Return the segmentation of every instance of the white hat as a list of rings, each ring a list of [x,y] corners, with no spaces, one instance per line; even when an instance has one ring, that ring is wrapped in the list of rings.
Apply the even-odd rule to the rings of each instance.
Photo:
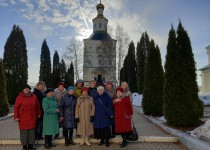
[[[97,91],[101,89],[104,90],[104,87],[103,86],[99,86],[97,89]]]

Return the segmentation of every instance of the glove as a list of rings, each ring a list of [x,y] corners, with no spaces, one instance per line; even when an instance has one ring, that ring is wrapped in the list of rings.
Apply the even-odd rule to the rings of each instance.
[[[77,118],[75,119],[78,124],[80,120],[79,119],[79,118]]]
[[[90,116],[90,122],[93,122],[94,120],[94,116]]]

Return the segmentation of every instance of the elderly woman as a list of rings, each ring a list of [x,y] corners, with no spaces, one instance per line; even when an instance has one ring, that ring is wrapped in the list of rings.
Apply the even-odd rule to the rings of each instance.
[[[67,88],[67,93],[65,94],[64,95],[61,101],[60,110],[60,121],[64,121],[64,130],[65,144],[67,146],[71,145],[69,144],[75,145],[74,141],[73,143],[73,137],[72,139],[73,133],[73,129],[76,128],[75,114],[75,110],[77,101],[77,99],[74,95],[74,88],[75,87],[71,86]]]
[[[52,136],[59,133],[59,128],[58,115],[59,111],[57,102],[55,97],[54,96],[54,90],[51,88],[50,88],[45,91],[46,96],[43,100],[42,105],[44,111],[43,128],[43,132],[45,136],[45,148],[50,149],[52,148],[50,147],[54,147],[57,145],[53,145],[52,142]]]
[[[35,142],[35,132],[36,120],[39,116],[40,118],[41,113],[38,101],[36,95],[31,92],[31,88],[29,85],[25,85],[23,89],[18,96],[15,102],[14,111],[14,120],[19,123],[20,135],[21,144],[23,145],[23,150],[34,150],[33,145]]]
[[[106,147],[110,146],[109,145],[109,139],[111,136],[111,134],[110,127],[112,123],[112,119],[114,115],[113,112],[113,108],[111,99],[107,93],[105,91],[104,93],[104,88],[103,86],[99,86],[97,89],[98,94],[94,99],[95,108],[94,123],[94,137],[101,140],[99,145],[103,145],[105,142]]]
[[[96,86],[96,82],[94,80],[90,80],[89,83],[89,89],[88,87],[89,91],[88,89],[88,95],[92,97],[93,98],[95,98],[97,95],[97,88],[94,86]]]
[[[123,88],[123,92],[125,96],[129,96],[131,102],[131,104],[133,100],[132,95],[132,94],[127,83],[128,82],[122,82],[121,85],[122,90]]]
[[[88,95],[88,89],[87,87],[83,87],[81,91],[81,95],[82,94],[77,100],[76,110],[75,117],[78,124],[77,127],[77,134],[80,135],[81,135],[81,140],[80,145],[84,145],[84,143],[88,145],[89,146],[91,145],[89,141],[89,136],[93,134],[93,126],[94,116],[95,108],[93,100],[93,98]]]
[[[131,117],[133,113],[133,110],[131,105],[129,96],[125,96],[123,93],[123,88],[119,87],[116,90],[116,97],[113,102],[115,113],[115,133],[117,134],[121,134],[121,135],[123,139],[122,144],[121,142],[120,147],[125,147],[127,144],[126,138],[128,134],[132,131],[131,122]]]
[[[54,91],[54,95],[56,98],[58,104],[58,108],[60,108],[60,105],[61,99],[66,92],[65,86],[63,82],[59,82],[57,86],[58,86]],[[55,135],[54,138],[54,139],[58,139],[59,137],[59,133]],[[63,126],[62,122],[60,122],[59,127],[60,128],[64,127]],[[58,118],[60,116],[58,112]],[[64,136],[64,133],[63,134]]]
[[[42,101],[45,96],[44,91],[45,93],[46,88],[46,84],[42,81],[39,81],[36,85],[33,92],[36,96],[38,100],[41,111],[41,114],[40,118],[37,119],[37,121],[35,131],[35,136],[36,134],[35,138],[38,140],[44,139],[43,138],[43,114]]]

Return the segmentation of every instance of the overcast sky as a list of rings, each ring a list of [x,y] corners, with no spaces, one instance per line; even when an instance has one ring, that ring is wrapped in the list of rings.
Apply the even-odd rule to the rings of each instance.
[[[97,16],[96,5],[101,1],[97,0],[0,0],[0,57],[3,57],[4,46],[14,24],[19,25],[23,31],[26,39],[28,53],[29,75],[29,84],[34,84],[38,82],[41,47],[43,40],[46,39],[51,52],[51,59],[56,49],[61,57],[69,43],[70,38],[73,37],[80,39],[88,38],[92,32],[92,19]],[[210,0],[102,0],[102,2],[105,6],[104,15],[109,21],[108,25],[115,29],[117,24],[123,27],[126,32],[135,43],[140,39],[141,35],[144,31],[147,31],[149,35],[161,49],[162,61],[165,62],[166,49],[168,34],[172,24],[176,29],[178,24],[179,19],[181,19],[182,24],[187,31],[190,37],[196,63],[198,69],[208,64],[208,59],[205,48],[210,44]],[[197,72],[198,84],[201,85],[201,81],[200,72]]]

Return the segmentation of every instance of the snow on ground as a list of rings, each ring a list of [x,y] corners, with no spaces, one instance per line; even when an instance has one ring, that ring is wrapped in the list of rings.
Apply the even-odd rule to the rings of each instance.
[[[137,106],[141,106],[142,100],[142,95],[141,95],[138,93],[132,93],[132,96],[133,100],[132,105]]]
[[[200,138],[202,136],[206,137],[206,138],[210,139],[210,119],[208,119],[204,125],[202,125],[199,127],[190,132],[190,135],[195,137]]]
[[[204,105],[210,105],[210,95],[205,95],[207,94],[203,95],[201,94],[200,93],[199,98],[203,101]]]

